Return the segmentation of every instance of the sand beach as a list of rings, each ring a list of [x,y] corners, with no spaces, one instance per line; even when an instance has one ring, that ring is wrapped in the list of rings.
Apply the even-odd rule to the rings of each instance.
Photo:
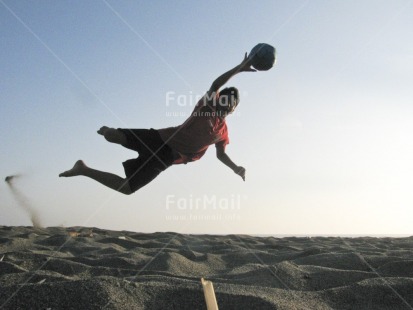
[[[213,282],[219,309],[413,309],[413,238],[381,238],[365,237],[351,238],[329,237],[257,237],[245,235],[186,235],[168,232],[150,234],[125,231],[113,231],[95,228],[79,227],[59,227],[41,228],[0,226],[0,309],[206,309],[200,277]]]

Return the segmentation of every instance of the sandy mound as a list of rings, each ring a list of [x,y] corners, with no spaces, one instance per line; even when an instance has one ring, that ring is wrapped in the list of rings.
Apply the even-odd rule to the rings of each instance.
[[[170,232],[166,233],[143,234],[124,231],[111,231],[94,228],[62,228],[0,227],[0,309],[206,309],[200,278],[203,277],[213,282],[218,303],[222,309],[413,309],[413,238],[264,238],[240,235],[219,236],[209,235],[183,235]]]

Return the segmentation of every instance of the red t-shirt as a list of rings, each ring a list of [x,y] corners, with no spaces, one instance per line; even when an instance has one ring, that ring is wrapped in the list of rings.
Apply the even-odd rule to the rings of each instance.
[[[180,126],[158,129],[159,134],[165,143],[173,150],[179,154],[179,158],[174,161],[174,164],[186,163],[192,161],[198,160],[203,156],[210,145],[215,144],[217,148],[224,148],[229,142],[227,124],[226,126],[225,118],[218,115],[216,108],[207,92],[207,94],[199,100],[189,118]]]

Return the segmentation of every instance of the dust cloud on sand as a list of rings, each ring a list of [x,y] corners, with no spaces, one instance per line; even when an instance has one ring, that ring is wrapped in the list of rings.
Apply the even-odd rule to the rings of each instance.
[[[32,224],[35,228],[40,228],[42,227],[39,214],[32,206],[29,199],[17,188],[15,184],[14,184],[16,179],[23,177],[20,173],[15,175],[11,175],[6,177],[5,180],[8,185],[10,191],[12,195],[18,204],[18,206],[24,210],[26,212],[27,212],[30,217]]]

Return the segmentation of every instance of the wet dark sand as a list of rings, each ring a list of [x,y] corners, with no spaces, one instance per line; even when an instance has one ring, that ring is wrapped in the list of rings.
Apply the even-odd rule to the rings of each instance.
[[[254,237],[246,235],[185,235],[173,233],[158,233],[148,234],[77,227],[71,228],[0,227],[0,309],[206,309],[200,278],[204,278],[213,282],[220,309],[413,309],[413,238],[341,238],[333,237],[293,238]]]

